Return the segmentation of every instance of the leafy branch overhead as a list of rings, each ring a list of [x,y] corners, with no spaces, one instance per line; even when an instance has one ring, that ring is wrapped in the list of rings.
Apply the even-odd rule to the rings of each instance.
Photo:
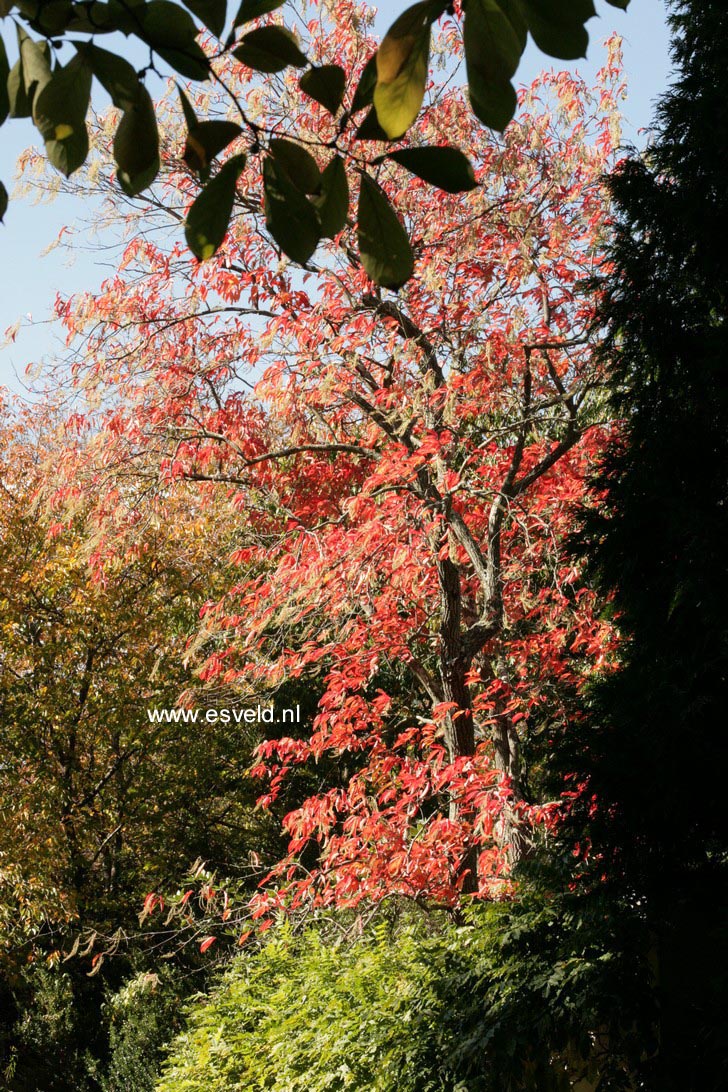
[[[0,118],[31,118],[43,138],[48,160],[67,177],[85,163],[89,146],[86,118],[95,79],[121,113],[113,145],[119,185],[129,197],[138,195],[153,183],[161,167],[156,111],[143,79],[159,62],[187,80],[221,82],[215,61],[227,56],[263,77],[299,68],[298,88],[338,120],[338,137],[329,143],[333,154],[322,171],[301,144],[273,139],[246,115],[244,104],[235,99],[242,123],[197,118],[188,98],[180,91],[187,130],[184,160],[203,186],[189,213],[184,231],[191,250],[201,260],[212,256],[223,242],[233,213],[237,181],[248,153],[264,155],[264,202],[267,228],[282,252],[304,266],[322,238],[334,238],[349,219],[349,189],[339,141],[351,127],[357,140],[397,144],[397,149],[357,163],[374,169],[388,158],[432,185],[453,194],[475,187],[472,167],[464,153],[454,147],[402,147],[400,143],[420,113],[429,77],[430,40],[433,25],[446,14],[456,19],[463,42],[470,102],[475,115],[486,126],[502,131],[514,115],[517,103],[513,80],[529,35],[544,53],[563,60],[584,56],[589,41],[585,23],[596,13],[592,0],[463,0],[459,10],[443,0],[418,0],[396,19],[358,77],[337,64],[312,64],[292,30],[266,18],[283,6],[284,0],[243,0],[230,25],[225,0],[185,0],[185,7],[168,0],[109,0],[108,4],[87,0],[0,0],[0,16],[15,25],[18,58],[11,67],[4,41],[0,37]],[[376,181],[363,170],[356,217],[363,265],[372,279],[383,287],[398,288],[411,276],[414,261],[406,230]],[[149,48],[149,65],[138,72],[127,59],[96,44],[97,36],[115,33],[135,38]],[[213,175],[213,161],[240,137],[249,145]],[[63,64],[57,55],[62,46],[72,46],[73,56]],[[6,188],[0,182],[0,220],[8,203]],[[607,0],[612,6],[625,9],[630,0]]]

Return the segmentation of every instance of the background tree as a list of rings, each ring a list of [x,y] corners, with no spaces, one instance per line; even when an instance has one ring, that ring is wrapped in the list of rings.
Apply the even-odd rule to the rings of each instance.
[[[607,499],[589,517],[582,547],[603,590],[610,592],[625,640],[618,670],[590,691],[587,755],[570,756],[579,780],[586,781],[579,836],[589,849],[587,877],[611,891],[615,912],[642,921],[654,965],[659,1046],[648,1081],[662,1089],[719,1089],[728,1081],[722,1021],[728,987],[728,932],[725,911],[728,842],[723,777],[727,754],[725,719],[728,648],[725,612],[728,460],[725,366],[728,266],[721,240],[728,229],[725,158],[720,153],[726,138],[726,117],[717,110],[725,90],[728,20],[722,4],[675,2],[671,19],[678,76],[658,108],[655,141],[643,156],[632,155],[610,180],[617,222],[599,321],[607,327],[614,411],[625,420],[622,438],[611,451],[595,497]]]
[[[282,850],[273,823],[254,808],[256,789],[246,772],[257,737],[248,725],[149,722],[148,709],[175,706],[183,690],[207,706],[186,649],[204,599],[231,577],[227,561],[233,529],[220,509],[181,484],[149,499],[140,480],[118,482],[113,518],[105,521],[78,489],[74,472],[85,438],[57,412],[37,404],[31,409],[4,409],[0,445],[0,798],[0,920],[3,926],[0,959],[2,1070],[12,1060],[10,1088],[98,1088],[83,1054],[101,1066],[107,1050],[107,1019],[98,1013],[105,991],[114,991],[133,970],[155,976],[157,955],[191,947],[196,957],[201,936],[192,914],[187,928],[141,936],[137,916],[150,889],[176,890],[197,857],[254,888],[250,852],[271,856]],[[175,977],[174,968],[194,969],[195,959],[183,951],[150,1000],[193,985]],[[66,501],[63,511],[50,508],[49,490],[63,485]],[[111,966],[102,957],[114,937],[121,953]],[[80,944],[87,958],[63,962]]]
[[[453,91],[424,114],[418,135],[461,132],[473,150],[478,185],[464,197],[442,194],[425,208],[399,162],[382,162],[378,184],[361,177],[362,198],[375,218],[388,216],[385,197],[401,210],[418,242],[419,280],[398,296],[374,289],[353,245],[353,227],[323,252],[307,281],[285,261],[272,272],[270,243],[255,227],[265,213],[253,202],[216,259],[201,267],[151,241],[139,212],[119,271],[98,295],[58,301],[70,337],[86,335],[76,371],[92,398],[114,405],[99,419],[100,439],[90,456],[89,481],[154,453],[162,477],[220,484],[243,516],[235,559],[252,574],[204,617],[210,632],[227,634],[227,646],[209,657],[204,675],[256,691],[317,671],[326,677],[312,737],[271,740],[262,750],[259,771],[271,774],[270,804],[291,768],[346,754],[347,785],[325,786],[287,818],[291,852],[280,875],[313,847],[323,865],[313,886],[309,870],[301,879],[299,899],[347,900],[397,891],[453,902],[462,884],[475,885],[478,850],[482,893],[501,887],[504,859],[517,860],[528,840],[526,818],[541,817],[519,750],[531,727],[563,715],[561,684],[578,684],[588,660],[609,654],[611,629],[594,616],[590,597],[573,592],[573,568],[558,563],[556,547],[602,442],[601,377],[589,340],[594,306],[581,285],[596,269],[607,211],[600,180],[617,139],[618,56],[613,42],[598,103],[570,76],[547,77],[533,93],[533,111],[500,142],[480,135]],[[270,90],[258,88],[258,110],[278,128],[281,163],[313,180],[329,168],[286,138],[302,121]],[[189,175],[180,166],[150,224],[188,199]],[[260,177],[252,161],[240,175],[241,192],[257,193]],[[343,52],[355,51],[358,36],[343,22],[337,40]],[[329,125],[323,113],[308,126]]]

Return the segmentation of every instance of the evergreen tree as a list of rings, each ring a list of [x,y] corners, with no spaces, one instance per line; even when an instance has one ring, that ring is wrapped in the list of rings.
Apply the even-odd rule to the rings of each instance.
[[[613,406],[626,425],[607,461],[599,487],[607,490],[606,507],[588,517],[581,544],[603,591],[610,591],[626,641],[620,668],[595,686],[588,715],[588,757],[572,755],[572,768],[585,775],[581,826],[589,840],[595,887],[609,885],[614,902],[642,921],[654,971],[658,1042],[647,1087],[684,1092],[728,1087],[723,1021],[728,993],[726,901],[728,849],[728,810],[725,805],[728,604],[728,385],[726,373],[728,342],[728,114],[728,10],[722,2],[681,0],[672,4],[673,52],[678,78],[658,107],[655,142],[643,156],[633,155],[611,180],[616,226],[602,315],[613,369]]]

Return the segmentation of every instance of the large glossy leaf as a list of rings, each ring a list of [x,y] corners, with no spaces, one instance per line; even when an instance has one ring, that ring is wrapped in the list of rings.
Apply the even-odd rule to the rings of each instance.
[[[316,249],[321,235],[320,221],[316,209],[304,194],[291,181],[286,171],[269,155],[264,162],[263,168],[265,216],[268,230],[283,252],[298,263],[305,264]]]
[[[278,26],[268,26],[256,29],[243,36],[232,54],[244,65],[257,71],[272,73],[279,72],[289,66],[304,67],[309,63],[301,51],[294,35],[288,29]]]
[[[185,236],[189,247],[198,259],[205,260],[213,256],[221,245],[228,230],[234,202],[238,178],[245,165],[246,157],[242,154],[233,157],[224,164],[213,178],[207,183],[195,200],[188,213],[185,224]]]
[[[44,140],[49,161],[67,177],[82,165],[86,158],[89,146],[88,133],[85,120],[91,92],[92,72],[81,55],[77,53],[66,66],[56,69],[49,80],[35,96],[33,104],[33,119]]]
[[[91,43],[74,42],[74,46],[109,95],[114,105],[121,110],[128,110],[138,99],[142,85],[133,66],[123,58]]]
[[[197,33],[195,24],[188,12],[170,0],[149,0],[149,2],[138,6],[139,17],[144,31],[144,36],[155,49],[160,47],[170,50],[183,49],[196,39]]]
[[[114,139],[114,156],[117,166],[117,177],[122,188],[130,197],[138,194],[153,182],[159,170],[159,139],[154,106],[147,89],[141,86],[137,102],[123,114]]]
[[[184,162],[204,180],[208,177],[210,164],[226,147],[242,133],[241,127],[233,122],[221,119],[216,119],[200,122],[184,90],[178,85],[178,91],[188,131],[183,156]]]
[[[377,79],[373,100],[379,123],[390,139],[401,137],[415,120],[421,107],[427,80],[431,23],[429,2],[420,2],[406,10],[389,29],[376,54]]]
[[[0,37],[0,125],[5,121],[9,113],[10,105],[7,83],[10,72],[10,68],[4,43]]]
[[[374,91],[377,81],[377,61],[375,52],[369,59],[363,69],[353,99],[351,109],[352,114],[366,107],[372,105]]]
[[[402,149],[379,157],[375,162],[389,159],[396,162],[421,179],[451,194],[472,190],[477,186],[472,165],[466,156],[457,148],[445,146],[426,147]]]
[[[151,0],[139,8],[143,31],[140,36],[151,45],[156,52],[180,74],[195,80],[205,80],[209,74],[209,62],[204,52],[196,40],[197,28],[189,13],[170,0]]]
[[[204,26],[210,30],[220,39],[225,25],[227,11],[227,0],[183,0],[185,5],[201,22]]]
[[[356,138],[362,140],[372,140],[382,142],[388,142],[389,138],[379,123],[375,109],[372,106],[369,111],[365,116],[355,133]]]
[[[549,55],[560,59],[571,60],[586,56],[588,41],[588,33],[584,25],[587,20],[596,14],[592,0],[521,0],[530,32],[539,48]]]
[[[516,92],[510,80],[516,71],[527,40],[527,29],[523,18],[519,0],[470,0],[466,10],[464,24],[464,37],[466,64],[471,104],[476,115],[487,126],[502,131],[512,118],[517,104]]]
[[[202,122],[188,132],[183,157],[185,163],[193,170],[204,176],[207,172],[211,163],[230,143],[241,135],[242,131],[240,126],[231,121],[214,119]]]
[[[349,190],[344,161],[336,154],[322,173],[320,193],[311,198],[318,211],[321,227],[321,236],[327,238],[334,238],[345,226],[349,208]]]
[[[47,42],[37,42],[29,37],[22,28],[18,27],[19,59],[25,93],[32,108],[33,96],[51,79],[50,48]]]
[[[321,183],[321,174],[315,160],[307,150],[300,145],[288,140],[275,138],[270,141],[270,151],[278,166],[285,170],[292,182],[304,193],[313,194],[319,190]]]
[[[23,3],[18,4],[29,25],[40,34],[52,37],[61,35],[66,31],[71,20],[73,6],[70,0],[46,0],[42,4],[37,2],[33,4]]]
[[[343,99],[346,83],[346,74],[341,66],[334,64],[316,67],[312,67],[301,76],[299,83],[302,90],[321,105],[334,116],[340,107]]]
[[[242,0],[236,16],[235,16],[233,27],[237,27],[276,10],[281,7],[285,0]]]
[[[358,209],[358,241],[361,260],[367,274],[377,284],[394,289],[401,287],[413,273],[413,256],[405,229],[380,186],[366,174],[362,172]]]
[[[9,71],[6,84],[9,107],[9,116],[13,118],[26,118],[31,116],[32,112],[31,102],[26,92],[21,60],[18,60]]]

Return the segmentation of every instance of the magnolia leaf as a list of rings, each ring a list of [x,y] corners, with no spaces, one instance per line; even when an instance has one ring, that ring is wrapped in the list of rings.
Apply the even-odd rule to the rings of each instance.
[[[488,127],[502,131],[513,117],[517,103],[517,96],[511,80],[516,71],[527,40],[527,28],[522,16],[518,0],[471,0],[466,9],[463,34],[470,99],[475,115]]]
[[[155,49],[159,47],[169,50],[184,49],[197,38],[197,27],[188,12],[170,0],[149,0],[149,2],[137,6],[136,10],[139,14],[139,18],[144,31],[144,36]]]
[[[366,174],[362,172],[358,209],[358,243],[362,264],[369,277],[377,284],[393,289],[401,287],[412,275],[414,263],[412,252],[405,229],[380,186]]]
[[[164,60],[180,74],[192,79],[201,80],[207,79],[209,75],[209,60],[196,40],[197,28],[189,13],[170,0],[152,0],[138,7],[143,30],[141,35]]]
[[[344,69],[335,64],[312,67],[301,76],[299,83],[301,90],[323,106],[330,114],[335,115],[340,107],[344,96],[346,84],[346,75]]]
[[[234,20],[234,28],[274,11],[281,7],[285,0],[242,0],[237,14]]]
[[[207,28],[220,38],[224,29],[227,13],[227,0],[183,0],[185,5],[201,22]]]
[[[241,127],[234,122],[216,119],[202,122],[188,132],[183,157],[184,162],[193,170],[204,175],[207,172],[211,163],[230,143],[241,135],[242,131]]]
[[[182,49],[167,49],[160,46],[155,47],[155,51],[178,73],[190,79],[201,81],[208,79],[210,74],[210,64],[209,60],[199,44],[194,40]]]
[[[237,60],[248,67],[261,72],[276,73],[291,65],[304,68],[308,63],[307,59],[300,49],[294,35],[288,29],[275,25],[257,28],[242,37],[233,53]]]
[[[377,81],[377,56],[375,52],[369,59],[363,69],[353,99],[351,107],[351,113],[355,113],[367,106],[371,106],[373,101],[373,96]]]
[[[87,6],[76,3],[68,27],[69,31],[91,34],[116,32],[120,32],[126,35],[139,32],[139,22],[133,11],[134,4],[125,3],[120,0],[111,0],[107,3],[93,1]]]
[[[119,183],[127,196],[134,196],[141,192],[155,180],[160,165],[159,152],[159,138],[154,106],[146,87],[140,86],[138,99],[123,115],[115,135],[113,148]]]
[[[572,60],[587,56],[588,33],[583,23],[596,14],[592,0],[520,0],[533,39],[542,51],[551,56],[565,60]]]
[[[182,107],[186,125],[189,131],[196,129],[200,123],[194,110],[183,88],[177,83],[177,89]]]
[[[18,26],[19,60],[25,93],[32,109],[33,96],[51,79],[50,48],[47,42],[35,42]]]
[[[362,140],[374,140],[386,143],[389,139],[379,123],[375,109],[372,107],[362,121],[355,133],[356,138]]]
[[[466,156],[457,148],[446,146],[431,146],[427,147],[402,149],[380,157],[374,162],[380,162],[386,159],[393,160],[421,179],[451,194],[472,190],[477,186],[472,165]]]
[[[312,194],[318,191],[321,184],[321,174],[314,158],[302,146],[287,140],[274,138],[270,142],[270,151],[278,166],[285,170],[292,182],[304,193]]]
[[[66,66],[56,69],[51,78],[35,96],[33,104],[33,120],[44,140],[49,161],[67,177],[82,165],[86,158],[89,146],[88,134],[85,120],[91,92],[92,71],[78,52]]]
[[[124,59],[91,43],[73,42],[74,46],[108,94],[116,107],[124,111],[130,109],[138,100],[142,85],[133,66]]]
[[[10,108],[10,102],[8,90],[8,80],[10,73],[10,68],[3,39],[0,36],[0,125],[2,125],[8,116]]]
[[[5,186],[0,180],[0,222],[3,222],[8,205],[8,194]]]
[[[349,208],[349,190],[344,161],[336,154],[321,175],[321,186],[320,193],[312,197],[312,201],[318,211],[320,220],[322,237],[333,239],[345,226]]]
[[[6,84],[9,106],[9,117],[14,118],[26,118],[31,116],[32,112],[31,102],[25,90],[25,85],[21,61],[19,59],[11,69]]]
[[[373,101],[379,123],[390,139],[400,138],[417,118],[423,101],[428,71],[431,21],[430,17],[431,5],[427,2],[420,2],[407,9],[388,30],[376,54],[377,81],[373,96]]]
[[[192,204],[185,222],[185,235],[188,245],[197,258],[201,260],[209,259],[217,252],[227,233],[232,213],[238,179],[245,165],[246,159],[245,155],[241,154],[233,157],[224,164],[217,173],[205,186]]]
[[[38,33],[51,37],[60,35],[67,30],[73,14],[73,6],[70,0],[47,0],[43,3],[35,3],[33,17],[29,16],[27,9],[23,12],[28,22]]]
[[[286,171],[271,155],[264,160],[263,168],[265,217],[268,230],[282,251],[295,262],[305,264],[316,249],[321,235],[320,221],[316,209],[296,185],[292,183]]]

